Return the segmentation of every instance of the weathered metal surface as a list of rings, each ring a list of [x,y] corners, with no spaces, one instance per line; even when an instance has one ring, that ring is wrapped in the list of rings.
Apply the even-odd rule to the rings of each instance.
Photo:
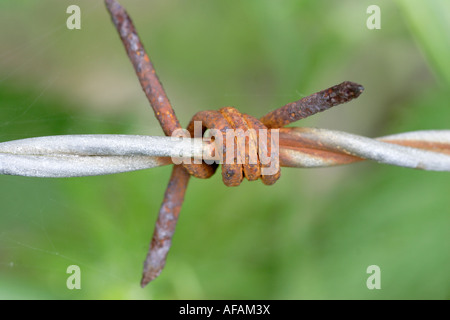
[[[187,158],[193,161],[202,159],[206,161],[217,158],[215,144],[201,138],[181,138],[128,135],[67,135],[30,138],[0,143],[0,174],[40,177],[67,177],[99,175],[146,169],[179,162],[180,158]],[[304,128],[283,128],[279,130],[279,143],[280,167],[309,167],[341,165],[364,160],[378,160],[372,156],[359,149],[355,150],[356,155],[352,155],[343,147],[356,139],[364,139],[367,148],[375,149],[381,142],[390,144],[400,152],[392,165],[407,166],[406,160],[411,149],[424,150],[420,160],[426,169],[433,160],[438,156],[442,171],[450,171],[450,130],[435,130],[410,132],[372,139],[324,129]],[[250,126],[254,129],[261,125],[259,121],[247,115],[243,115],[248,123],[253,122]],[[239,151],[244,154],[243,166],[248,160],[247,152]],[[326,142],[333,137],[342,142]],[[395,145],[407,147],[398,149]],[[221,163],[227,160],[221,157]],[[205,164],[206,168],[212,167]],[[261,169],[256,173],[261,174]],[[268,145],[274,146],[274,142]],[[223,147],[218,152],[222,151]]]
[[[288,104],[269,113],[260,119],[263,124],[270,128],[281,128],[291,123],[329,109],[334,106],[348,102],[358,97],[363,92],[364,88],[359,84],[348,81],[342,83],[303,98],[297,101]]]
[[[295,148],[306,148],[313,151],[316,159],[321,158],[324,166],[344,164],[365,159],[373,160],[382,163],[405,167],[434,171],[450,171],[450,157],[448,153],[450,142],[446,140],[450,135],[450,130],[431,131],[427,134],[422,132],[425,140],[419,140],[420,135],[412,133],[372,139],[340,131],[312,128],[284,128],[279,130],[282,138],[280,145],[291,149],[291,151],[283,154],[284,165],[296,163],[300,167],[300,153],[294,161]],[[435,141],[431,140],[431,137],[435,137]],[[334,153],[334,159],[331,158]],[[416,148],[411,147],[413,144]]]
[[[256,180],[260,177],[265,184],[274,184],[280,175],[280,170],[278,163],[273,175],[261,175],[261,168],[267,166],[267,164],[261,164],[259,152],[261,144],[266,146],[265,154],[271,155],[271,147],[275,143],[272,139],[270,131],[257,119],[248,115],[243,115],[236,109],[232,107],[225,107],[217,111],[201,111],[194,115],[187,129],[194,136],[194,126],[196,122],[201,123],[202,127],[202,134],[207,129],[212,129],[221,134],[222,149],[216,151],[222,160],[222,179],[225,185],[230,186],[238,186],[242,181],[244,177],[251,181]],[[214,172],[215,168],[204,163],[200,164],[189,164],[185,166],[190,173],[199,178],[209,178]],[[260,143],[259,138],[260,129],[267,131],[267,141]],[[233,140],[229,141],[228,135],[231,131]]]
[[[118,4],[116,0],[105,0],[106,5],[111,15],[113,22],[117,29],[138,77],[140,83],[165,134],[168,136],[181,127],[167,96],[157,76],[154,68],[138,36],[134,26],[130,18],[123,7]],[[179,185],[180,190],[171,188],[171,185],[177,185],[175,179],[180,176],[181,169],[174,167],[173,171],[160,212],[159,218],[155,228],[155,232],[154,239],[159,239],[159,234],[167,234],[170,239],[166,239],[164,242],[167,246],[160,250],[157,245],[162,244],[155,240],[155,245],[152,244],[146,260],[143,279],[141,284],[143,286],[156,277],[161,271],[164,266],[167,253],[171,243],[171,238],[173,234],[181,205],[183,201],[185,189],[188,185]],[[171,221],[165,226],[164,221]]]
[[[106,5],[111,15],[114,24],[126,49],[127,54],[133,65],[141,85],[154,111],[156,117],[161,125],[165,135],[170,136],[174,130],[181,128],[178,120],[167,96],[157,76],[154,68],[139,38],[132,21],[123,7],[116,0],[105,0]]]
[[[144,265],[143,273],[141,282],[141,286],[144,287],[151,281],[158,277],[165,265],[168,252],[171,246],[173,237],[181,208],[190,176],[186,170],[181,166],[177,165],[173,169],[165,195],[161,206],[150,246]]]

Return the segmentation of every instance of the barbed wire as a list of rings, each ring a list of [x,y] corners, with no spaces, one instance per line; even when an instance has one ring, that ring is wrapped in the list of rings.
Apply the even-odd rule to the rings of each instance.
[[[261,137],[257,134],[248,136],[248,148],[240,154],[247,160],[243,163],[235,163],[240,151],[233,152],[230,163],[222,161],[222,179],[227,186],[238,186],[244,177],[250,180],[261,179],[267,186],[275,183],[280,178],[280,167],[300,167],[305,168],[341,165],[366,160],[372,160],[382,163],[411,168],[438,171],[450,171],[450,130],[438,130],[420,131],[391,135],[373,139],[339,131],[311,128],[283,128],[291,123],[357,98],[365,90],[360,84],[347,81],[288,104],[271,112],[259,119],[240,113],[236,108],[226,107],[216,111],[202,111],[194,115],[186,130],[195,139],[170,137],[178,130],[182,130],[180,124],[130,18],[123,7],[114,0],[104,1],[138,77],[140,83],[164,132],[167,137],[158,137],[131,135],[75,135],[40,137],[11,141],[0,143],[0,173],[33,177],[75,177],[110,174],[151,168],[172,164],[174,159],[200,159],[207,160],[221,150],[225,151],[222,159],[226,159],[227,145],[220,146],[200,138],[207,129],[216,130],[223,135],[230,128],[247,132],[252,129],[267,130],[267,154],[271,155],[274,151],[271,146],[279,147],[278,161],[274,175],[264,175],[263,169],[265,165],[259,161],[254,164],[248,162],[250,150],[254,149]],[[209,178],[217,170],[217,165],[203,162],[199,164],[186,163],[174,166],[162,203],[144,266],[141,284],[142,288],[158,276],[164,268],[190,176]],[[202,124],[200,136],[193,131],[196,120]],[[273,130],[278,130],[279,140],[275,143]]]
[[[214,159],[215,145],[199,139],[129,135],[66,135],[31,138],[0,143],[0,174],[34,177],[46,177],[55,178],[89,176],[111,174],[146,169],[173,164],[172,158]],[[303,168],[335,166],[366,160],[371,160],[381,163],[411,168],[436,171],[450,171],[450,130],[441,130],[419,131],[398,134],[372,139],[339,131],[314,128],[283,128],[280,133],[280,166]]]
[[[319,167],[339,165],[365,160],[371,160],[381,163],[404,167],[434,171],[450,171],[450,130],[440,130],[418,131],[396,134],[373,139],[340,131],[312,128],[282,128],[280,135],[280,149],[280,158],[284,166],[293,167]],[[286,152],[290,157],[282,156]]]

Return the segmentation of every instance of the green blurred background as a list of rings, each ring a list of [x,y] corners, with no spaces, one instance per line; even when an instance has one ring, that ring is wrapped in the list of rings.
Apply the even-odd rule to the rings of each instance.
[[[166,268],[158,279],[142,290],[139,285],[142,266],[171,169],[167,167],[108,176],[62,179],[46,179],[0,176],[0,299],[424,299],[450,299],[450,174],[425,172],[366,162],[343,167],[316,169],[283,169],[280,181],[270,188],[259,182],[244,181],[238,189],[224,187],[219,174],[208,180],[191,179]],[[450,128],[450,5],[447,0],[421,1],[286,1],[255,0],[239,1],[175,0],[143,1],[122,0],[134,21],[183,126],[196,111],[230,105],[255,116],[348,79],[365,85],[365,92],[359,99],[295,124],[335,129],[372,137],[406,131]],[[101,133],[162,135],[102,1],[6,0],[0,1],[0,141],[47,135]],[[82,14],[82,29],[69,31],[66,26],[68,4],[79,4]],[[66,289],[66,268],[73,263],[81,267],[81,290]],[[366,8],[373,3],[381,7],[381,30],[368,30]],[[381,267],[381,290],[366,289],[367,267],[374,264]]]

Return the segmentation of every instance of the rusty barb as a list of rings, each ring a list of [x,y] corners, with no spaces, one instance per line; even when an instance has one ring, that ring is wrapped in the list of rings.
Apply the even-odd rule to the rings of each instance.
[[[215,111],[201,111],[194,115],[186,130],[182,129],[152,64],[125,9],[114,0],[104,0],[140,82],[166,137],[157,137],[122,135],[81,135],[41,137],[0,143],[0,174],[42,177],[69,177],[99,175],[138,170],[174,164],[172,174],[159,213],[148,253],[145,261],[141,284],[142,288],[158,276],[164,267],[186,190],[190,177],[209,178],[215,173],[218,163],[222,164],[222,178],[226,186],[238,186],[244,178],[251,181],[260,179],[265,185],[273,185],[280,177],[280,167],[320,167],[340,165],[366,160],[372,160],[382,163],[412,168],[439,171],[450,171],[450,130],[435,130],[404,133],[372,139],[338,131],[311,128],[283,127],[294,122],[357,98],[364,90],[361,85],[347,81],[283,106],[258,119],[243,113],[232,107],[225,107]],[[239,131],[245,142],[245,148],[229,150],[230,145],[237,144],[238,136],[227,145],[226,134],[229,130]],[[263,155],[278,159],[269,175]],[[206,133],[214,130],[216,139],[223,141],[223,146],[219,148],[214,139],[205,139]],[[208,162],[208,156],[216,156],[218,152],[220,162]],[[180,131],[188,134],[189,138],[174,138]],[[249,161],[252,152],[257,154],[256,161]],[[179,162],[179,159],[193,159],[198,161]],[[196,130],[197,123],[201,123],[200,130]],[[259,132],[268,132],[264,136]]]

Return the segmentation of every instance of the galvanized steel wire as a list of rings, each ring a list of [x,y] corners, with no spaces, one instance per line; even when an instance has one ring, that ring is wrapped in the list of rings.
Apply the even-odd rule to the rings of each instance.
[[[147,169],[172,164],[171,159],[180,157],[199,158],[212,152],[212,145],[199,139],[143,136],[137,135],[66,135],[31,138],[0,143],[0,174],[34,177],[49,177],[56,178],[100,175]],[[339,131],[314,128],[288,128],[283,129],[289,136],[289,140],[297,142],[294,147],[283,146],[283,139],[280,143],[280,166],[308,168],[332,166],[364,160],[371,160],[381,163],[404,167],[435,171],[450,171],[450,130],[416,131],[386,136],[374,139]],[[337,160],[329,156],[324,151],[349,157],[346,161]]]

